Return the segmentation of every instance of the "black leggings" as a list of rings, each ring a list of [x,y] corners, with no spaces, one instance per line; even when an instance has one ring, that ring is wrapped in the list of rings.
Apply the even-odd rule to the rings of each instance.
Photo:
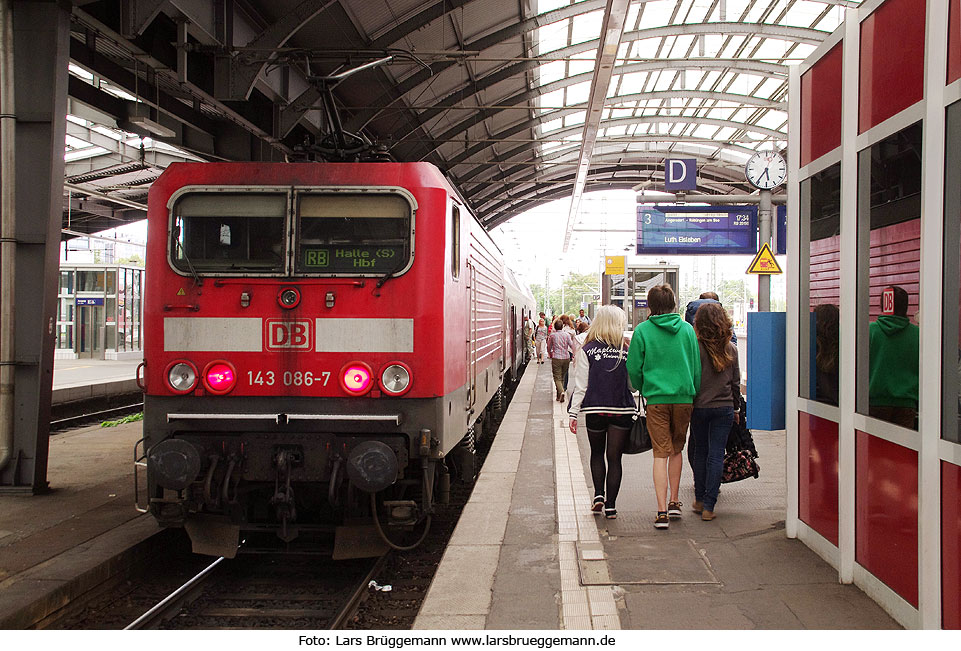
[[[595,431],[588,429],[588,436],[591,450],[590,465],[595,495],[605,495],[605,474],[606,476],[606,489],[605,508],[614,509],[622,478],[622,455],[629,436],[630,430],[609,424],[606,430]],[[606,451],[606,469],[605,466],[605,447]]]

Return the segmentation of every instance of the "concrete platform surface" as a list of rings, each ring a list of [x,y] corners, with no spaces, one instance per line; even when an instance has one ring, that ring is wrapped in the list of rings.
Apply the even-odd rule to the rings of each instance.
[[[54,365],[52,401],[54,405],[93,398],[139,392],[136,380],[136,370],[142,360],[106,360],[78,359],[76,360],[55,360]]]
[[[592,514],[588,443],[582,418],[577,436],[567,430],[566,405],[555,402],[549,365],[532,364],[521,382],[413,628],[418,629],[664,629],[687,630],[774,629],[898,629],[898,624],[856,586],[838,584],[837,572],[799,541],[786,538],[784,527],[785,493],[784,432],[754,432],[761,470],[760,478],[722,486],[714,522],[704,522],[689,510],[693,499],[693,477],[686,461],[681,483],[684,514],[665,531],[652,528],[657,505],[653,494],[651,453],[624,457],[624,477],[617,505],[619,518],[611,521]]]
[[[0,629],[30,628],[75,596],[97,584],[113,565],[122,562],[127,551],[159,531],[154,520],[137,512],[134,507],[133,466],[133,446],[141,436],[142,423],[136,422],[111,428],[89,427],[51,437],[48,473],[51,492],[38,496],[0,494]]]

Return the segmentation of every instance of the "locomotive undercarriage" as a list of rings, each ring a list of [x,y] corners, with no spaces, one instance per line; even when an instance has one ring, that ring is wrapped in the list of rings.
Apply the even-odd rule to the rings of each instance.
[[[305,411],[276,414],[263,408],[277,401],[259,398],[209,401],[210,412],[201,411],[206,398],[161,398],[146,396],[143,459],[147,468],[147,508],[163,526],[185,526],[197,553],[233,557],[241,540],[266,532],[286,543],[334,535],[334,558],[378,555],[388,546],[406,547],[427,530],[434,503],[445,502],[450,480],[446,456],[455,472],[469,470],[473,479],[472,449],[447,441],[447,450],[442,444],[444,430],[426,427],[408,432],[410,422],[434,424],[453,408],[440,400],[395,401],[393,413],[384,400],[377,414],[336,418],[338,405],[315,399],[302,405]],[[306,418],[308,406],[316,418]]]

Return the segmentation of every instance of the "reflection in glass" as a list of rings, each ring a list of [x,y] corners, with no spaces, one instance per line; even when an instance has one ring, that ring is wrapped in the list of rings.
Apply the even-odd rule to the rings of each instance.
[[[823,304],[816,307],[813,311],[814,326],[816,346],[815,359],[815,399],[835,406],[839,405],[839,318],[840,314],[838,306],[831,304]]]
[[[870,356],[869,415],[908,428],[916,428],[919,376],[919,327],[908,320],[908,293],[898,285],[884,288],[881,294],[882,313],[869,326]]]
[[[800,203],[800,243],[802,255],[800,261],[801,305],[808,305],[808,311],[802,311],[800,323],[799,393],[801,397],[838,406],[839,349],[838,308],[840,300],[840,222],[841,167],[839,163],[833,165],[801,182]]]
[[[860,413],[916,430],[919,368],[918,346],[919,329],[912,319],[917,313],[920,284],[921,178],[922,123],[916,123],[859,152],[858,201],[858,273],[857,406]]]
[[[942,438],[961,444],[961,102],[955,102],[947,108],[946,115],[944,224],[943,289],[942,397]]]

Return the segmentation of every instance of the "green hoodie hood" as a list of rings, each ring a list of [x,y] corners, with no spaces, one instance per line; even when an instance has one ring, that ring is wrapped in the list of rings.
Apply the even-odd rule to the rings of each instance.
[[[877,319],[878,326],[883,333],[889,337],[898,333],[906,328],[909,323],[909,318],[902,316],[881,315]]]
[[[665,330],[671,334],[675,334],[680,330],[682,321],[680,315],[676,313],[668,313],[649,317],[649,321],[658,327]]]

